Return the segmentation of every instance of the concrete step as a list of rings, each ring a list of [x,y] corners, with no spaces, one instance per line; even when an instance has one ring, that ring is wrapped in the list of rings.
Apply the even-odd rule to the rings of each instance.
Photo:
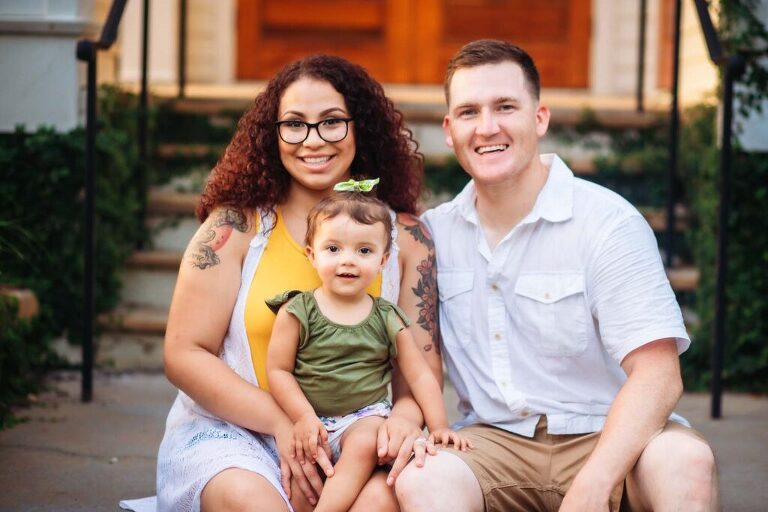
[[[184,251],[200,224],[194,215],[195,208],[199,198],[198,194],[177,192],[170,190],[155,189],[150,192],[147,205],[148,215],[146,223],[152,234],[153,248],[159,251]]]
[[[639,207],[638,209],[654,231],[658,233],[665,232],[667,225],[667,212],[665,208],[657,208]],[[689,216],[687,208],[681,204],[675,206],[675,231],[682,232],[688,228],[688,222]]]
[[[596,145],[594,141],[595,137],[582,141],[571,141],[564,143],[553,137],[543,139],[541,147],[542,153],[556,153],[569,162],[572,170],[577,174],[594,174],[596,170],[593,160],[598,156],[605,156],[610,153],[607,140],[600,140]],[[196,142],[189,143],[165,142],[158,145],[155,156],[162,160],[178,160],[192,162],[198,162],[212,165],[224,153],[225,145]],[[443,131],[441,125],[424,122],[408,123],[414,138],[419,144],[419,151],[429,160],[443,160],[453,157],[453,150],[446,145]]]
[[[700,275],[699,269],[692,266],[683,266],[669,269],[667,273],[668,278],[673,289],[678,292],[687,292],[695,290],[698,286]]]
[[[145,250],[135,252],[129,259],[121,274],[121,280],[123,284],[121,292],[121,302],[127,304],[139,304],[156,308],[165,309],[169,307],[176,284],[177,275],[183,254],[183,250]]]
[[[159,143],[155,152],[155,156],[164,159],[183,159],[187,160],[204,159],[212,159],[217,160],[223,153],[226,146],[221,144],[189,143]]]
[[[96,362],[102,368],[119,370],[162,369],[162,343],[167,321],[168,308],[163,306],[141,305],[134,304],[120,307],[108,314],[101,315],[98,320],[104,331],[99,339]],[[699,270],[693,267],[672,268],[667,275],[675,291],[692,291],[698,286]],[[71,347],[67,350],[62,349],[62,343],[57,343],[57,351],[75,365],[80,359],[79,350]],[[690,326],[698,321],[692,312],[685,310],[686,324]],[[163,265],[168,263],[169,258],[155,258],[152,262]]]
[[[99,325],[103,327],[106,332],[141,333],[143,334],[164,335],[166,326],[168,310],[166,307],[131,304],[122,305],[110,312],[100,315],[98,319]]]
[[[152,191],[149,198],[148,212],[155,215],[148,220],[155,234],[153,237],[155,249],[183,251],[199,226],[197,221],[189,218],[194,212],[199,196],[195,194],[160,191]],[[666,230],[667,215],[665,208],[638,207],[654,231],[661,232]],[[596,171],[591,159],[570,161],[570,165],[576,174],[591,174]],[[684,205],[678,204],[675,211],[677,231],[684,231],[688,226],[688,210]],[[158,214],[176,215],[181,217],[171,222]]]
[[[99,370],[120,372],[133,371],[148,371],[157,372],[163,370],[163,334],[111,331],[102,332],[95,342],[95,365]],[[55,353],[72,366],[80,366],[82,361],[82,347],[70,345],[63,337],[53,341],[52,348]]]
[[[155,250],[166,251],[184,251],[192,238],[198,229],[200,225],[191,210],[185,214],[175,214],[172,216],[152,216],[148,217],[146,223],[152,234],[152,245]]]
[[[669,96],[662,94],[646,97],[645,112],[637,112],[634,95],[620,96],[605,96],[592,94],[587,91],[579,91],[545,88],[541,92],[542,100],[552,111],[552,124],[573,125],[583,121],[585,109],[591,111],[598,122],[613,127],[643,127],[656,122],[658,117],[668,114]],[[223,85],[215,84],[187,84],[186,98],[179,100],[172,99],[177,93],[175,87],[159,85],[153,88],[153,94],[168,98],[177,112],[214,115],[225,115],[244,111],[252,105],[254,97],[265,89],[266,82],[254,81]],[[439,85],[414,85],[384,84],[385,93],[403,113],[409,123],[420,122],[441,123],[446,110],[443,88]]]
[[[162,346],[167,322],[168,307],[145,305],[123,305],[111,312],[99,316],[98,321],[102,331],[97,343],[96,364],[102,369],[122,371],[127,370],[162,370],[163,366]],[[67,347],[65,343],[58,342],[55,350],[64,357],[74,363],[82,360],[77,351]]]
[[[199,194],[185,193],[158,189],[149,191],[147,207],[147,211],[149,215],[166,215],[181,214],[185,215],[194,214],[195,208],[199,199]]]

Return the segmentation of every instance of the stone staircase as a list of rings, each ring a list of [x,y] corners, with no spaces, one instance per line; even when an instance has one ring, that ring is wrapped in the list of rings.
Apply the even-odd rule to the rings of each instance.
[[[155,158],[160,167],[190,168],[197,177],[192,179],[186,178],[153,188],[148,199],[147,227],[152,231],[152,247],[137,252],[130,258],[122,274],[123,287],[120,307],[99,319],[103,329],[97,351],[97,364],[106,369],[122,370],[160,370],[162,366],[162,343],[168,311],[183,251],[199,225],[193,214],[203,176],[221,154],[237,118],[250,101],[229,99],[209,99],[178,100],[171,109],[172,124],[182,122],[186,116],[202,117],[226,135],[205,138],[171,136],[156,144]],[[441,101],[410,101],[402,96],[398,103],[429,161],[439,161],[449,158],[449,149],[444,147],[442,131],[439,125],[444,107]],[[598,144],[574,144],[563,147],[547,140],[544,145],[543,151],[556,151],[566,158],[576,173],[588,177],[595,175],[594,156],[602,150]],[[622,127],[644,126],[659,114],[653,113],[638,114],[625,108],[600,110],[595,113],[605,124]],[[669,278],[675,291],[685,294],[695,289],[698,282],[698,270],[690,266],[682,265],[669,271]],[[578,122],[577,108],[564,105],[553,109],[553,118],[559,126],[572,126]],[[665,230],[666,220],[663,209],[639,206],[654,230],[660,234]],[[685,230],[687,221],[685,207],[679,206],[677,231]]]

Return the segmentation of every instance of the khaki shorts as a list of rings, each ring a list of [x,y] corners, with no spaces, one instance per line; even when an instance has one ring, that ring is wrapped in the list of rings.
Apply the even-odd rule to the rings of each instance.
[[[592,452],[601,433],[557,435],[547,433],[547,420],[543,415],[539,421],[533,439],[484,424],[472,425],[460,430],[475,446],[465,453],[448,447],[449,452],[459,457],[470,467],[480,484],[484,498],[486,511],[510,512],[515,511],[557,511],[574,478]],[[632,505],[639,502],[639,498],[629,486],[626,493],[623,482],[611,494],[609,505],[611,512],[637,509]],[[677,423],[668,421],[663,431],[684,430],[700,437],[698,433]]]

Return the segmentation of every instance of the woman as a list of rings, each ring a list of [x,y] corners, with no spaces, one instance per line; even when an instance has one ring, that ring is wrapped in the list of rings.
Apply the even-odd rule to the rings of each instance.
[[[397,213],[392,257],[370,291],[398,304],[416,322],[412,332],[433,373],[443,382],[437,348],[436,297],[433,247],[429,236],[414,215],[421,188],[422,162],[409,131],[380,86],[361,68],[337,57],[316,56],[291,64],[279,72],[243,117],[224,156],[212,172],[197,211],[202,224],[185,253],[169,313],[164,353],[167,377],[181,390],[171,411],[158,460],[158,503],[160,510],[288,510],[287,497],[298,510],[310,510],[323,486],[315,467],[287,457],[293,425],[268,392],[265,365],[266,349],[274,317],[263,301],[286,289],[313,289],[320,283],[303,250],[307,212],[337,184],[355,174],[382,178],[378,196]],[[413,443],[420,435],[423,418],[400,375],[393,379],[394,408],[379,432],[379,462],[394,462],[390,475],[377,471],[361,492],[351,510],[398,510],[390,485],[415,448],[418,458],[424,458],[424,442]],[[328,475],[333,469],[324,457],[318,462]]]

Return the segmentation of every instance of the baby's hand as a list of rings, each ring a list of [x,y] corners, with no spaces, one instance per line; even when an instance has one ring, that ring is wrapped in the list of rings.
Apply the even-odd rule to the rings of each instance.
[[[317,462],[318,446],[322,449],[328,444],[328,434],[322,423],[315,414],[306,414],[299,419],[294,425],[295,456],[302,465],[307,459],[312,463]]]
[[[463,451],[467,451],[468,448],[473,448],[472,443],[467,438],[456,432],[448,428],[439,428],[430,432],[429,443],[440,444],[446,448],[449,444],[453,444],[455,449]]]

